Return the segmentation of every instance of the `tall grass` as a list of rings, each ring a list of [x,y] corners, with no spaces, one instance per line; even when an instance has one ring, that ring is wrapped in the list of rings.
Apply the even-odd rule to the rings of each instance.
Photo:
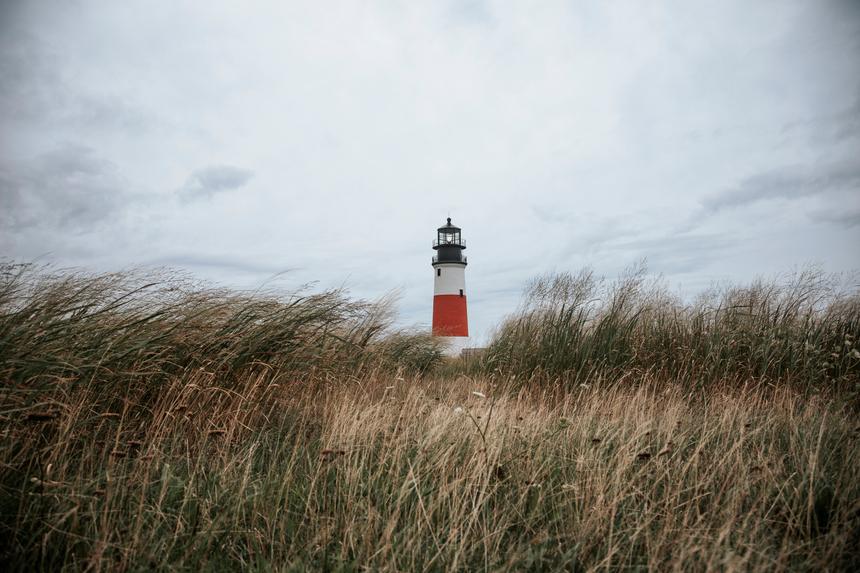
[[[0,348],[5,376],[10,382],[34,388],[43,383],[53,385],[58,381],[92,381],[101,385],[142,380],[149,388],[172,376],[203,369],[227,385],[261,365],[280,376],[301,379],[311,376],[340,374],[369,368],[398,366],[426,368],[441,351],[438,344],[427,335],[402,332],[392,337],[390,300],[371,303],[350,300],[338,289],[315,294],[238,293],[204,287],[175,275],[152,276],[129,273],[89,275],[72,272],[48,273],[49,269],[20,265],[0,266]]]
[[[545,374],[577,380],[598,376],[617,378],[636,372],[647,372],[698,383],[750,379],[787,381],[812,386],[834,383],[849,386],[860,381],[860,296],[856,290],[841,290],[837,278],[810,269],[769,282],[760,280],[745,287],[726,287],[709,291],[687,305],[637,266],[612,284],[598,278],[589,270],[538,277],[525,292],[523,308],[504,322],[491,343],[485,363],[487,369],[528,376]]]
[[[1,550],[8,569],[177,570],[269,569],[284,570],[601,570],[605,569],[692,570],[850,570],[859,566],[860,482],[855,478],[860,456],[854,417],[836,399],[805,400],[788,390],[739,390],[732,386],[705,396],[691,394],[679,385],[647,379],[641,387],[592,385],[573,394],[553,388],[523,389],[485,379],[425,382],[380,378],[303,392],[254,379],[227,394],[203,374],[192,382],[170,384],[154,410],[130,400],[117,412],[96,395],[75,395],[56,419],[18,419],[7,424],[3,438]]]
[[[536,282],[539,304],[507,323],[491,349],[494,373],[469,376],[438,367],[441,349],[431,336],[392,330],[390,304],[353,301],[337,290],[315,294],[239,293],[210,289],[175,276],[91,275],[9,265],[0,283],[0,555],[6,570],[381,570],[819,570],[857,569],[860,538],[860,450],[855,405],[840,384],[826,384],[814,395],[795,384],[762,384],[745,352],[734,350],[734,366],[708,372],[679,340],[706,351],[697,330],[670,330],[659,319],[680,304],[663,302],[640,275],[603,290],[591,276]],[[847,339],[857,324],[851,297],[811,301],[810,343]],[[534,334],[563,336],[571,300],[577,313],[588,308],[575,335],[587,347],[530,345],[506,333],[519,318]],[[761,322],[737,315],[721,332],[752,332],[746,341],[759,342]],[[857,370],[850,362],[830,367],[815,380],[849,380]],[[777,382],[798,377],[797,365],[782,371],[766,370]],[[697,390],[686,382],[695,373],[708,373],[710,382]],[[533,368],[528,352],[554,350]],[[687,326],[692,318],[672,318],[668,324]],[[840,360],[854,348],[843,343]]]

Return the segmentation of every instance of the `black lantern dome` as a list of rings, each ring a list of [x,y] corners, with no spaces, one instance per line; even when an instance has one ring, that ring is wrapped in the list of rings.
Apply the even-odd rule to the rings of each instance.
[[[467,261],[462,252],[466,247],[466,243],[461,237],[461,229],[451,223],[451,218],[447,217],[447,224],[437,229],[437,238],[433,243],[433,249],[437,251],[437,255],[433,257],[433,264],[440,263],[458,263],[466,265]]]

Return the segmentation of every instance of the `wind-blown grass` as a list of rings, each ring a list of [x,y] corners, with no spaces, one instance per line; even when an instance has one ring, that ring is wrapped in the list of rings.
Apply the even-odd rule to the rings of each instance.
[[[854,396],[843,387],[854,375],[850,344],[835,355],[845,361],[820,372],[813,362],[815,392],[796,382],[805,362],[750,361],[748,351],[727,354],[736,369],[709,370],[698,364],[707,341],[698,330],[667,329],[655,298],[637,315],[638,290],[621,285],[576,334],[588,347],[527,345],[502,331],[490,353],[496,373],[471,377],[436,367],[441,355],[437,341],[426,335],[392,330],[389,304],[354,301],[337,291],[316,294],[230,293],[163,276],[154,281],[128,274],[92,276],[10,266],[0,282],[0,556],[8,570],[317,570],[588,570],[629,568],[655,570],[857,570],[860,539],[860,445]],[[848,339],[856,319],[850,297],[815,305],[810,343]],[[558,293],[575,300],[578,281],[549,288],[545,316],[533,308],[528,328],[546,328]],[[749,325],[720,326],[722,334],[752,331],[744,344],[760,343],[765,322],[758,319]],[[795,345],[796,312],[781,336]],[[533,369],[531,351],[548,352]],[[707,385],[688,383],[708,372]]]
[[[565,273],[541,277],[532,282],[524,296],[523,308],[502,324],[488,351],[485,368],[525,376],[546,374],[576,380],[599,376],[618,379],[633,372],[646,372],[699,384],[731,380],[766,379],[817,387],[827,383],[849,387],[860,380],[860,298],[856,290],[840,290],[838,280],[811,269],[770,282],[758,281],[746,287],[727,287],[708,291],[692,304],[685,304],[656,281],[648,279],[643,267],[635,268],[611,285],[587,270],[575,275]]]
[[[371,303],[350,300],[338,289],[315,294],[238,293],[204,287],[171,275],[151,277],[125,273],[90,275],[66,272],[53,274],[27,265],[8,265],[0,269],[0,348],[5,376],[13,383],[25,383],[32,388],[44,383],[54,385],[57,380],[96,381],[100,386],[142,380],[147,387],[198,368],[210,372],[226,386],[261,364],[280,375],[301,378],[348,373],[375,367],[401,366],[425,368],[441,353],[439,345],[427,335],[402,332],[390,337],[390,300]]]

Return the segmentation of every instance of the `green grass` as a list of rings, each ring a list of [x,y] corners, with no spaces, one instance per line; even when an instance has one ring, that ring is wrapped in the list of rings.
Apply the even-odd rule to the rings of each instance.
[[[5,269],[0,287],[0,369],[0,557],[8,570],[369,570],[377,571],[507,570],[856,570],[860,565],[860,436],[851,340],[857,324],[854,298],[831,289],[806,310],[780,311],[785,291],[770,295],[755,320],[719,312],[697,327],[700,306],[686,307],[627,282],[576,301],[577,281],[545,279],[542,309],[527,308],[503,326],[486,358],[458,370],[458,362],[442,364],[438,343],[425,335],[392,330],[390,304],[354,301],[337,291],[318,294],[238,293],[211,290],[175,277],[93,276],[16,266]],[[844,348],[821,370],[811,349],[804,361],[781,349],[763,360],[756,351],[769,335],[793,348],[800,333],[813,348],[839,340]],[[757,288],[728,290],[712,301],[739,300]],[[719,341],[747,332],[743,351]],[[718,352],[732,367],[700,358]],[[511,335],[529,328],[534,345]]]
[[[860,297],[855,289],[840,288],[840,278],[809,269],[768,282],[758,281],[746,287],[725,287],[702,294],[692,305],[682,302],[658,281],[649,278],[642,267],[636,267],[610,285],[587,270],[575,275],[559,274],[537,278],[525,292],[523,308],[503,322],[488,351],[483,369],[527,377],[544,375],[569,379],[572,383],[597,376],[617,379],[633,373],[648,373],[701,386],[714,382],[757,380],[765,379],[815,388],[834,385],[854,390],[860,376]]]

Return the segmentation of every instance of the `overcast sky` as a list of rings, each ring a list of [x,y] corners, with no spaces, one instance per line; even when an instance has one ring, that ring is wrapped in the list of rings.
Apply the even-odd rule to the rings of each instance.
[[[224,285],[251,288],[286,270],[276,283],[287,288],[318,280],[316,288],[346,285],[356,297],[375,298],[398,288],[402,325],[428,326],[432,301],[431,241],[449,213],[468,242],[467,288],[472,331],[478,344],[517,303],[524,282],[536,274],[590,266],[609,276],[642,257],[678,291],[693,293],[718,280],[744,281],[814,262],[831,272],[860,269],[860,3],[854,0],[665,2],[443,2],[146,2],[0,2],[0,256],[104,270],[142,266],[172,266]]]

